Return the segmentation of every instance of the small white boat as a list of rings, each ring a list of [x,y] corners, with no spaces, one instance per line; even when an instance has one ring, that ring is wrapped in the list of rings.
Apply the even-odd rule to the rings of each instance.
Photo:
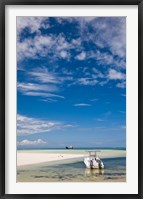
[[[84,162],[87,168],[94,169],[104,169],[104,164],[103,163],[97,154],[97,152],[101,152],[99,151],[87,151],[89,152],[89,156],[84,158]]]

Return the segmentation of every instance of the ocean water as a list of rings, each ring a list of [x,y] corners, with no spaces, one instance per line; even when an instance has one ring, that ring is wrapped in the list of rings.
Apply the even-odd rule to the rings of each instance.
[[[36,164],[27,166],[22,166],[17,168],[17,182],[125,182],[126,180],[126,158],[124,157],[122,158],[114,158],[102,159],[103,162],[105,166],[105,170],[95,169],[89,169],[85,168],[85,166],[83,162],[83,158],[73,159],[55,162],[47,163]]]
[[[101,147],[103,148],[99,147],[94,148],[96,147],[88,147],[80,148],[82,147],[78,148],[75,148],[75,147],[71,150],[74,151],[78,151],[93,150],[126,150],[126,147],[111,147],[113,148],[109,147]],[[24,148],[23,150],[21,146],[18,150],[19,151],[37,151],[35,152],[39,151],[43,151],[41,152],[46,151],[67,151],[67,149],[63,148]]]

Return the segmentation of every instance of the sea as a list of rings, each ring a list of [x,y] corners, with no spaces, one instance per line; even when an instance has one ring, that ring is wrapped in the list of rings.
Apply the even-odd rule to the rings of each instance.
[[[35,164],[17,167],[17,182],[126,182],[126,157],[120,157],[116,158],[102,158],[103,164],[104,162],[105,168],[103,169],[86,169],[83,161],[83,158],[75,158],[66,160]],[[115,149],[111,148],[104,148],[105,151],[105,149],[112,150],[125,150],[125,148],[117,148]],[[85,150],[80,148],[75,150],[74,149],[74,153],[78,153]],[[47,149],[41,149],[36,151],[39,152],[41,151],[46,153]],[[57,153],[57,149],[52,149],[53,153]],[[65,150],[59,149],[68,153],[70,153],[70,150]],[[32,150],[27,150],[28,153]],[[94,150],[92,149],[91,148],[87,150]],[[103,147],[102,149],[99,150],[103,150]],[[34,150],[35,152],[35,149],[31,149]]]

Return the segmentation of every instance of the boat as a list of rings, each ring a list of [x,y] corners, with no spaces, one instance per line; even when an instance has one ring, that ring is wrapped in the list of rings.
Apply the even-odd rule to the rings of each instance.
[[[92,169],[104,169],[104,164],[103,163],[97,154],[97,152],[101,152],[99,151],[88,151],[89,155],[89,156],[84,158],[84,164],[85,164],[87,168]]]
[[[66,146],[66,149],[73,149],[73,146]]]

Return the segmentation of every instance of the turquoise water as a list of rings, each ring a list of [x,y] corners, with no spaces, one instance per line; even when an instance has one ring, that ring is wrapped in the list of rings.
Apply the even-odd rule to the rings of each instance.
[[[22,166],[17,168],[17,182],[115,182],[125,182],[126,180],[126,158],[114,158],[102,159],[104,163],[105,167],[105,169],[104,170],[96,169],[89,169],[85,168],[85,166],[83,162],[83,158],[78,159],[66,160],[59,162],[44,163],[26,166]]]
[[[107,150],[105,149],[110,150],[126,150],[126,148],[124,147],[120,147],[114,148],[116,147],[110,148],[112,147],[108,148],[110,147],[105,147],[99,148],[101,147],[95,147],[97,148],[93,147],[92,148],[90,147],[85,147],[81,148],[73,148],[73,150]],[[40,151],[47,150],[66,150],[67,152],[67,149],[63,148],[26,148],[28,149],[24,148],[24,149],[21,148],[16,150],[20,151],[18,150],[24,150],[24,151],[26,150],[30,150],[35,151],[33,150],[37,151],[42,150]]]

